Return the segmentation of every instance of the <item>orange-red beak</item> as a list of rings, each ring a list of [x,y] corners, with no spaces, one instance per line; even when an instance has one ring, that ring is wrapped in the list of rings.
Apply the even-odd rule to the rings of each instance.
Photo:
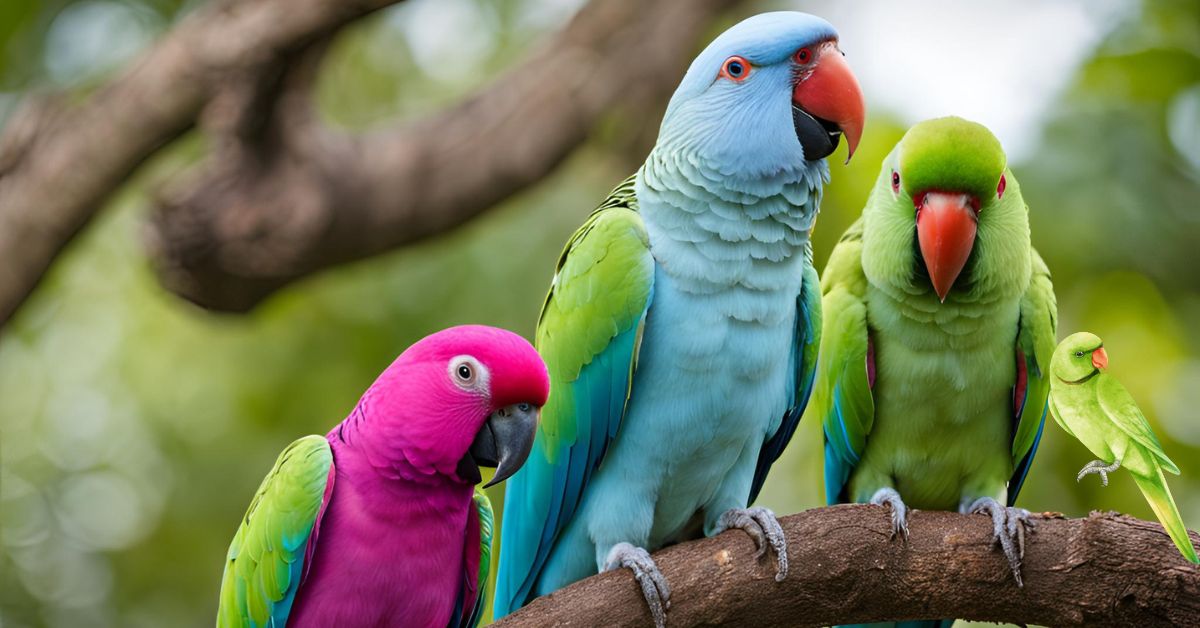
[[[943,302],[966,263],[973,248],[977,229],[976,202],[969,195],[935,192],[926,192],[915,199],[918,239],[921,253],[935,291]]]
[[[847,163],[860,141],[865,121],[865,104],[861,89],[856,78],[847,64],[843,55],[831,42],[825,49],[810,74],[798,82],[793,91],[793,103],[813,117],[836,125],[846,138],[848,146]]]
[[[1098,347],[1092,354],[1092,363],[1095,368],[1100,369],[1105,369],[1108,365],[1108,357],[1103,347]]]

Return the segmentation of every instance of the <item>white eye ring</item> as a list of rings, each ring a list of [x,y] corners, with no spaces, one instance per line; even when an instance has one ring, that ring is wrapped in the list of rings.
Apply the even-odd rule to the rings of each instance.
[[[485,366],[472,356],[468,355],[460,355],[451,359],[448,364],[448,373],[452,382],[460,388],[470,391],[487,390],[490,375]]]

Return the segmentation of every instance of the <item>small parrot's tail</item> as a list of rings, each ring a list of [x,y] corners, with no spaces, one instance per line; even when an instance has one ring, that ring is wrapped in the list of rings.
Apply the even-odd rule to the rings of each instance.
[[[1185,526],[1167,485],[1162,470],[1156,466],[1157,478],[1145,477],[1135,474],[1130,474],[1133,478],[1166,531],[1184,557],[1193,563],[1200,564],[1200,558],[1192,544]]]

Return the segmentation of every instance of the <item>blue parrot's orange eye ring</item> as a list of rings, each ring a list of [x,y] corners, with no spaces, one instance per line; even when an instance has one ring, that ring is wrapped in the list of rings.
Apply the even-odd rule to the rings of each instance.
[[[804,47],[796,51],[793,56],[795,62],[801,65],[806,65],[812,60],[813,56],[810,48]]]
[[[998,183],[997,190],[997,199],[1002,198],[1006,188],[1006,178],[1004,174],[1002,174]]]
[[[745,58],[735,55],[728,58],[723,64],[719,74],[719,78],[725,78],[737,82],[743,81],[750,75],[751,69],[751,65]]]

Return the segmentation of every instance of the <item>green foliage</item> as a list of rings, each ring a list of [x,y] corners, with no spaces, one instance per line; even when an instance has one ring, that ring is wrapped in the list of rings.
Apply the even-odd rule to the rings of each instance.
[[[561,246],[594,206],[635,166],[596,141],[541,185],[450,235],[300,282],[244,318],[198,312],[161,289],[145,260],[139,233],[153,184],[195,162],[203,146],[191,137],[151,163],[67,252],[13,323],[0,332],[0,626],[211,626],[225,552],[256,487],[281,449],[301,435],[323,432],[347,413],[363,389],[409,342],[448,325],[471,322],[505,326],[530,337]],[[1033,241],[1053,272],[1060,308],[1060,337],[1084,328],[1105,337],[1112,373],[1130,389],[1183,474],[1171,483],[1185,522],[1200,526],[1200,373],[1200,303],[1197,203],[1200,193],[1193,101],[1200,99],[1200,5],[1190,0],[1156,0],[1106,40],[1056,104],[1034,157],[1011,166],[1031,207]],[[317,89],[325,117],[340,125],[361,129],[396,115],[409,117],[435,111],[496,74],[565,17],[541,15],[554,2],[414,1],[355,25],[336,45]],[[180,0],[3,1],[0,13],[0,121],[17,93],[60,78],[50,74],[46,38],[64,7],[99,3],[134,21],[131,32],[154,35],[187,10]],[[1131,480],[1116,474],[1109,487],[1074,481],[1075,472],[1093,456],[1050,423],[1020,499],[1023,507],[1081,515],[1092,509],[1113,509],[1149,519],[1153,516]],[[823,268],[833,244],[860,212],[883,159],[905,127],[876,109],[852,164],[831,163],[832,179],[814,235],[816,263]],[[807,419],[769,478],[759,502],[783,513],[822,504],[820,425]],[[436,63],[416,45],[410,19],[425,19],[435,3],[461,14],[450,26],[478,30]],[[69,74],[81,85],[95,84],[111,66]],[[497,513],[502,512],[502,488],[489,491]],[[69,58],[53,68],[82,68]]]

